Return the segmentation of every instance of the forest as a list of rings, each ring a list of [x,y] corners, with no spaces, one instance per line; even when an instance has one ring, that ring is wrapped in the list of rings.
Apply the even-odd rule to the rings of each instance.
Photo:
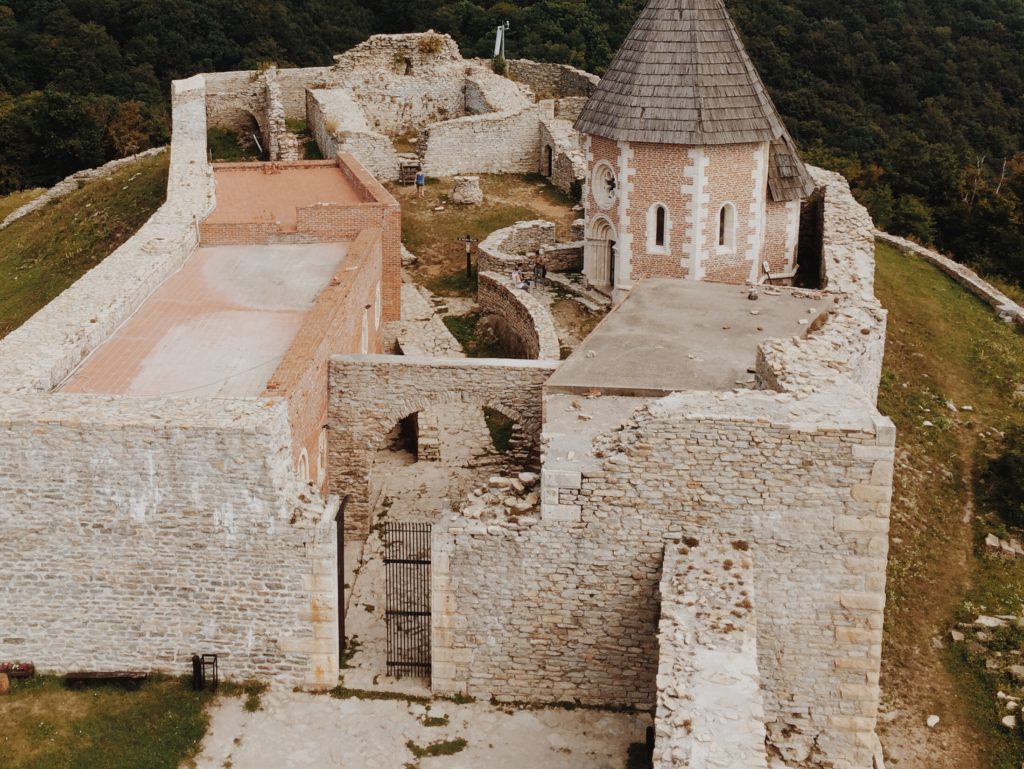
[[[1024,284],[1024,4],[1014,0],[727,0],[727,5],[775,101],[808,161],[843,172],[880,227],[938,246],[990,274]],[[640,0],[130,0],[0,0],[0,193],[53,183],[66,174],[167,141],[170,132],[168,100],[169,80],[205,71],[254,68],[267,63],[304,66],[330,64],[331,57],[375,33],[434,29],[454,35],[466,56],[490,56],[496,24],[509,20],[508,56],[569,63],[601,74],[643,5]]]

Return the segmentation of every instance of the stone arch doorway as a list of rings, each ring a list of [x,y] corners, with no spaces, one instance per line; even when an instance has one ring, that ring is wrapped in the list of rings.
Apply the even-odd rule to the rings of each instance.
[[[337,356],[331,360],[330,381],[328,472],[330,491],[340,496],[350,495],[346,516],[346,531],[354,538],[366,538],[371,528],[371,475],[378,450],[384,447],[395,426],[410,416],[449,406],[462,410],[486,408],[519,425],[519,452],[536,451],[540,440],[543,384],[558,366],[558,361],[459,359],[427,359],[369,355],[365,356]]]
[[[591,223],[589,235],[587,239],[585,253],[585,274],[590,284],[597,289],[609,292],[614,289],[617,275],[617,237],[615,229],[609,220],[600,216]]]

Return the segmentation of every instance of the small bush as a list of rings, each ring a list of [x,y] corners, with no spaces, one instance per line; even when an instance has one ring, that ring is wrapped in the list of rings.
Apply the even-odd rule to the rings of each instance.
[[[1015,427],[1006,432],[1003,455],[989,461],[983,474],[983,495],[986,501],[1008,525],[1024,529],[1024,427]]]
[[[444,42],[442,36],[435,34],[426,34],[420,40],[418,46],[420,52],[426,54],[435,55],[440,54],[444,47]]]
[[[508,68],[507,60],[503,56],[498,56],[492,59],[492,68],[495,73],[502,76],[507,76]]]

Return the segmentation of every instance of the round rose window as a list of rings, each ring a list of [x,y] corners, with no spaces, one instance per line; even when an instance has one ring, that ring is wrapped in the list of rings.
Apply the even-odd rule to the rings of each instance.
[[[617,182],[614,170],[607,162],[601,162],[595,168],[592,179],[593,197],[600,207],[607,209],[615,202],[617,191]]]

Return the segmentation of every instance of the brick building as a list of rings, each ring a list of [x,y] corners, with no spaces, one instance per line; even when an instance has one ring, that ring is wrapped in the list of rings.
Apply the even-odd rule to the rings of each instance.
[[[575,124],[585,136],[587,171],[584,196],[587,241],[584,272],[592,286],[619,297],[635,283],[654,276],[734,283],[787,282],[795,275],[801,200],[811,193],[814,186],[721,0],[650,0]]]

